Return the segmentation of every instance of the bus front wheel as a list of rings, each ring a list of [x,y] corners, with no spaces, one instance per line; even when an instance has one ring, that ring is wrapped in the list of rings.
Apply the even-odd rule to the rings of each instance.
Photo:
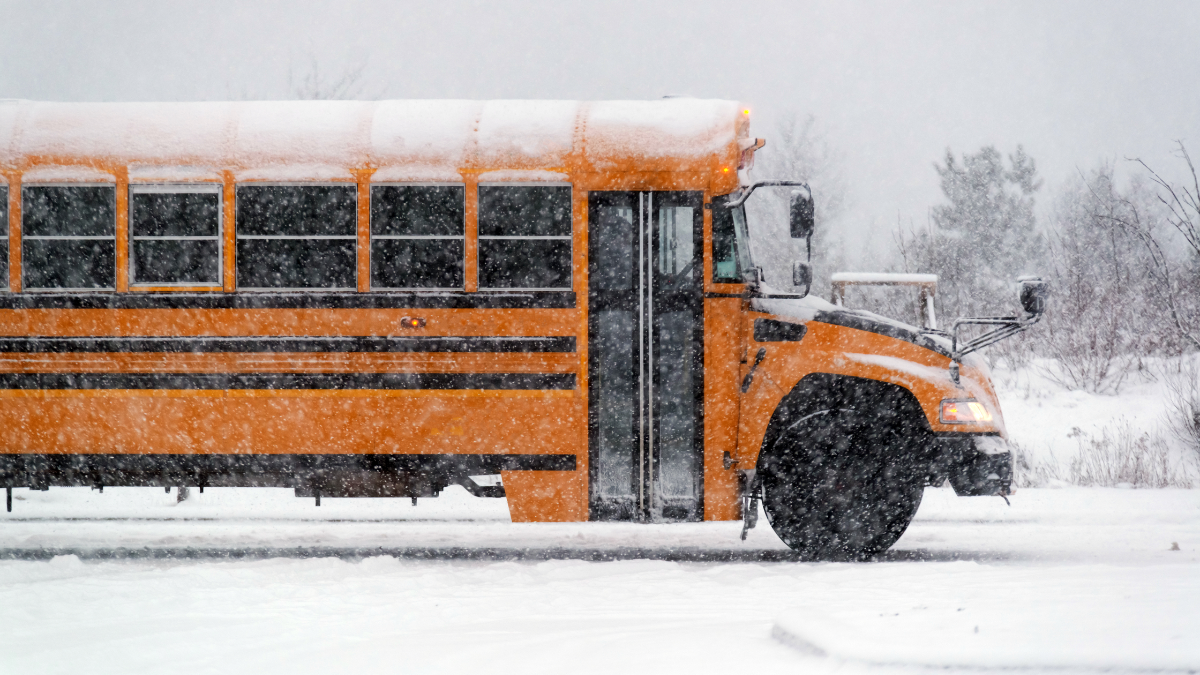
[[[759,461],[764,511],[774,531],[790,547],[807,559],[862,560],[888,549],[903,534],[920,505],[925,480],[920,461],[922,443],[908,431],[893,424],[881,424],[880,417],[848,408],[833,408],[810,412],[787,429]]]

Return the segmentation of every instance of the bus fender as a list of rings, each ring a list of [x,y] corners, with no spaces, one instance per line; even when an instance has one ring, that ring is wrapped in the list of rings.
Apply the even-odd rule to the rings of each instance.
[[[761,468],[762,456],[785,449],[775,447],[786,435],[789,429],[810,415],[833,408],[851,408],[870,411],[880,425],[896,425],[914,440],[913,451],[921,462],[930,465],[940,453],[923,410],[912,392],[900,385],[861,377],[828,373],[811,373],[802,378],[780,402],[770,420],[759,453],[759,460],[756,464]]]

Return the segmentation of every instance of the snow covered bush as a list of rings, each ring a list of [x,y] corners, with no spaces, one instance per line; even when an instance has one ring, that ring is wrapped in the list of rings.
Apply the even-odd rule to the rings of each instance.
[[[1187,471],[1174,462],[1169,447],[1162,436],[1139,430],[1125,420],[1112,427],[1104,427],[1097,435],[1078,431],[1079,452],[1069,465],[1069,482],[1083,486],[1151,488],[1182,487],[1190,489],[1191,483]]]
[[[1192,452],[1195,459],[1200,461],[1200,358],[1186,358],[1179,360],[1175,368],[1167,368],[1163,374],[1167,392],[1167,424],[1176,439]]]

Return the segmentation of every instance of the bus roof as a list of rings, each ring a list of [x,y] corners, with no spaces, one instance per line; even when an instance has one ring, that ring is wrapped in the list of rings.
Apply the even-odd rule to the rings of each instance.
[[[0,170],[23,171],[22,181],[105,180],[111,165],[128,166],[131,180],[160,177],[165,180],[217,179],[221,170],[233,170],[238,180],[352,180],[351,169],[377,168],[373,181],[459,180],[463,170],[477,172],[480,180],[566,179],[562,171],[696,171],[737,160],[739,137],[747,134],[746,112],[737,102],[680,98],[649,101],[491,101],[435,100],[119,103],[0,102]]]

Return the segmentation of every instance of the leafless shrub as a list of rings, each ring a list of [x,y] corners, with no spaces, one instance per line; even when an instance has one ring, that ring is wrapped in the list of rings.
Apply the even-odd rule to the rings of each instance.
[[[1035,348],[1038,343],[1038,335],[1029,333],[1020,333],[1015,336],[997,343],[989,348],[985,353],[989,359],[989,365],[993,367],[1002,364],[1011,371],[1016,371],[1028,367],[1037,355]]]
[[[1115,185],[1112,166],[1103,165],[1081,177],[1060,191],[1050,222],[1053,231],[1049,238],[1052,267],[1048,272],[1053,286],[1052,308],[1039,330],[1039,350],[1054,359],[1054,366],[1043,370],[1044,375],[1066,388],[1115,395],[1140,363],[1139,356],[1161,350],[1157,335],[1170,332],[1164,321],[1164,311],[1153,302],[1155,280],[1150,257],[1140,239],[1118,223],[1117,218],[1133,219],[1136,215],[1146,227],[1157,230],[1157,220],[1151,210],[1139,208],[1154,198],[1143,183],[1136,181],[1123,190]]]
[[[1038,457],[1026,447],[1016,442],[1010,442],[1010,448],[1013,458],[1013,480],[1015,488],[1032,488],[1045,487],[1062,480],[1059,467],[1052,452],[1048,452],[1046,457]]]
[[[1079,453],[1070,463],[1068,474],[1070,482],[1077,485],[1108,487],[1126,486],[1140,488],[1191,487],[1191,481],[1187,473],[1172,460],[1169,446],[1161,436],[1139,431],[1128,422],[1123,420],[1114,426],[1102,429],[1098,435],[1086,433],[1076,428],[1074,434],[1079,445]]]
[[[1200,360],[1184,358],[1179,361],[1176,368],[1166,370],[1163,374],[1163,379],[1167,392],[1167,426],[1177,440],[1192,451],[1194,459],[1200,460]]]

